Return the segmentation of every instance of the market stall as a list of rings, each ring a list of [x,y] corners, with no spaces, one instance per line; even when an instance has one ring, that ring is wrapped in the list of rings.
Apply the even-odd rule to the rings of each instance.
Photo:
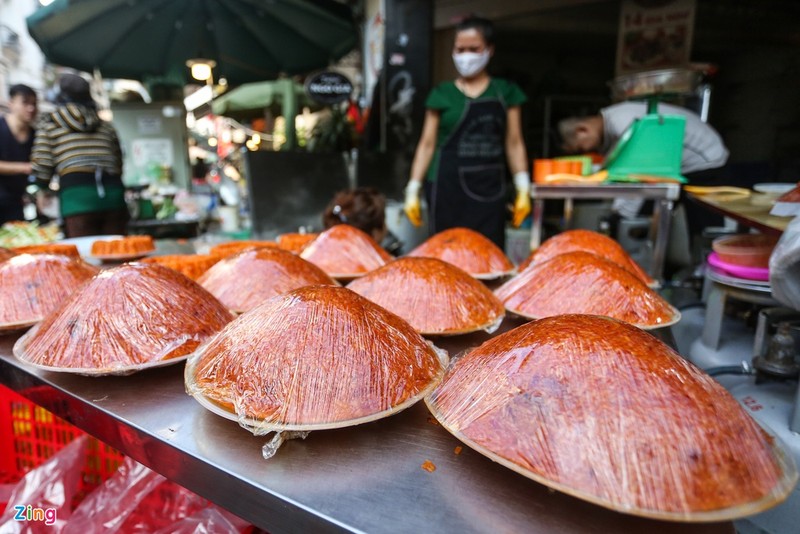
[[[150,370],[133,376],[93,378],[43,372],[22,364],[10,354],[16,336],[0,337],[0,382],[163,475],[270,532],[378,532],[399,531],[450,532],[522,531],[531,532],[734,532],[731,523],[690,524],[655,521],[613,512],[549,489],[512,472],[464,446],[439,425],[422,404],[384,420],[355,427],[311,433],[305,441],[287,442],[272,459],[263,460],[260,449],[267,439],[253,436],[238,426],[207,411],[184,392],[182,365]],[[444,343],[453,353],[489,338],[488,334],[475,334]],[[421,467],[428,462],[436,467],[431,473]],[[506,323],[503,330],[520,323]]]

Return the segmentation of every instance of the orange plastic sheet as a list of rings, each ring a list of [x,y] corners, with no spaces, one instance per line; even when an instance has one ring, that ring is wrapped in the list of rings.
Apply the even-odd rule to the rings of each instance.
[[[448,262],[465,271],[475,278],[484,279],[494,279],[514,273],[514,265],[505,255],[502,250],[482,234],[466,228],[453,228],[435,234],[407,255],[413,257],[427,257],[439,259]]]
[[[196,283],[165,266],[130,263],[100,273],[65,300],[37,326],[18,340],[13,349],[14,355],[21,360],[45,369],[90,375],[127,374],[146,368],[181,361],[208,337],[222,329],[233,317],[219,301]]]
[[[782,501],[798,481],[793,461],[722,386],[653,336],[624,323],[603,316],[567,315],[531,322],[488,341],[451,364],[441,385],[425,401],[441,424],[469,446],[509,468],[560,491],[620,512],[679,521],[719,521],[756,513]]]
[[[198,283],[216,297],[229,309],[237,313],[248,311],[270,298],[297,288],[310,285],[339,285],[317,266],[285,250],[277,248],[259,248],[261,249],[246,250],[236,255],[227,257],[214,266],[199,279]]]
[[[219,256],[196,254],[180,254],[176,255],[170,255],[156,256],[143,259],[141,263],[156,263],[172,269],[194,280],[196,280],[206,272],[210,268],[220,260]]]
[[[356,278],[382,266],[392,260],[391,256],[385,251],[366,233],[352,226],[344,224],[334,226],[322,233],[313,241],[305,246],[300,256],[318,266],[330,276],[338,280],[347,280]]]
[[[563,232],[547,240],[518,267],[520,272],[532,264],[540,264],[558,255],[570,252],[581,251],[588,252],[602,257],[628,270],[650,287],[656,286],[657,282],[648,275],[627,253],[617,242],[605,235],[589,230],[577,229]]]
[[[504,304],[508,311],[523,317],[534,319],[569,313],[593,314],[613,317],[645,329],[668,326],[680,320],[680,312],[630,272],[603,258],[586,252],[570,252],[559,255],[548,261],[530,266],[496,290],[495,294]]]
[[[27,327],[41,320],[54,309],[69,295],[98,272],[97,268],[80,260],[66,256],[43,254],[19,254],[0,264],[0,332]]]
[[[350,283],[347,287],[406,320],[420,333],[431,335],[453,335],[483,330],[494,332],[502,321],[505,313],[503,305],[486,286],[455,266],[434,258],[408,257],[398,259]]]
[[[243,240],[238,241],[233,241],[217,244],[210,248],[209,253],[211,255],[221,257],[226,257],[240,252],[244,250],[252,248],[271,247],[277,247],[277,243],[273,241]]]
[[[279,247],[294,253],[299,254],[307,244],[314,240],[319,234],[317,233],[287,233],[277,236],[277,243]]]
[[[81,258],[77,245],[64,243],[48,243],[46,244],[30,245],[13,248],[13,251],[18,254],[52,254],[69,256],[77,259]]]
[[[185,373],[187,392],[213,412],[233,420],[258,435],[276,431],[305,431],[350,426],[388,416],[408,407],[426,395],[441,380],[448,356],[425,340],[405,321],[346,288],[331,286],[307,286],[273,298],[239,317],[189,357]]]

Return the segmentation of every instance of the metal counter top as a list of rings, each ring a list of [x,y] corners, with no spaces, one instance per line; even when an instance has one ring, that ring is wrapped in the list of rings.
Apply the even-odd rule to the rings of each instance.
[[[150,370],[124,377],[86,377],[40,371],[23,364],[11,355],[16,336],[0,336],[0,382],[156,471],[270,532],[461,532],[604,533],[608,532],[695,533],[733,532],[732,523],[694,524],[668,523],[619,514],[551,490],[509,470],[464,446],[460,455],[453,452],[460,442],[436,423],[422,402],[393,417],[351,428],[312,432],[306,440],[287,441],[270,461],[261,458],[261,447],[269,438],[256,437],[232,422],[210,413],[183,391],[183,364]],[[454,353],[488,339],[487,334],[442,339],[436,343]],[[437,469],[429,473],[420,467],[428,459]]]

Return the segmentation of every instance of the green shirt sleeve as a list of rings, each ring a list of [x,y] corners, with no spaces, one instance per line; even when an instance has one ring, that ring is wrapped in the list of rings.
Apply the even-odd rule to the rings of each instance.
[[[444,86],[444,84],[439,84],[431,90],[425,102],[425,106],[427,109],[440,110],[444,109],[450,105],[450,99],[448,99]]]
[[[528,100],[525,94],[522,90],[516,83],[503,80],[498,80],[500,82],[500,89],[503,99],[508,107],[520,106]]]

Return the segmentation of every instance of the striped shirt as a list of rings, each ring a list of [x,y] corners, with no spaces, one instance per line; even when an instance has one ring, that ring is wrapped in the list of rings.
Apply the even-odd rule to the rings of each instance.
[[[101,120],[94,109],[73,103],[69,103],[60,107],[47,118],[44,126],[37,130],[31,157],[33,172],[39,180],[49,181],[54,174],[61,176],[74,172],[94,173],[98,167],[109,174],[120,176],[122,172],[122,156],[119,141],[114,127],[109,123]]]

